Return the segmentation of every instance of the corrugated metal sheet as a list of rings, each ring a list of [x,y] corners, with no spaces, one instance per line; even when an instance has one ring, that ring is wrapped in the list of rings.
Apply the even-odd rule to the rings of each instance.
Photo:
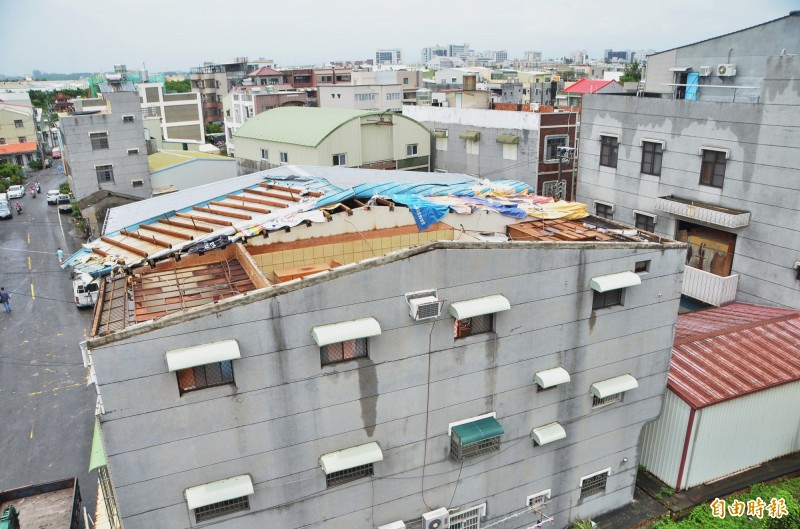
[[[684,487],[690,487],[711,481],[798,450],[797,426],[800,422],[800,380],[722,403],[697,411],[696,421],[698,425],[694,446],[691,451]]]
[[[737,303],[732,303],[722,307],[688,313],[679,316],[677,322],[675,340],[699,335],[751,324],[787,315],[796,311]]]
[[[656,420],[645,425],[642,436],[642,449],[639,464],[670,486],[675,489],[677,480],[688,420],[691,408],[671,391],[667,390],[661,415]]]
[[[800,312],[735,304],[730,306],[680,316],[678,326],[683,337],[676,340],[673,348],[668,379],[668,387],[693,407],[697,409],[800,379]],[[689,326],[700,334],[687,336]]]

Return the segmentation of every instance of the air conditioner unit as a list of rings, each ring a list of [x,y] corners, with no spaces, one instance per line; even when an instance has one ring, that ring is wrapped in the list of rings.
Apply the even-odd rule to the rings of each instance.
[[[422,515],[422,529],[447,529],[449,526],[448,520],[449,512],[447,508],[441,508]]]
[[[711,75],[713,71],[713,67],[711,66],[701,66],[699,70],[699,76],[704,77],[710,76]]]
[[[736,64],[719,64],[717,67],[717,75],[720,77],[727,77],[736,75]]]
[[[436,290],[423,291],[408,293],[405,295],[409,308],[409,315],[416,321],[423,321],[436,318],[440,315],[441,304],[436,295]]]
[[[401,520],[400,521],[396,521],[389,524],[383,525],[378,527],[377,529],[406,529],[406,527],[405,523]]]

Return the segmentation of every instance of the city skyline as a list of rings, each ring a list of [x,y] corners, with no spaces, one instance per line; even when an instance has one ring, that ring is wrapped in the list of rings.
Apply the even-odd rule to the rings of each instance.
[[[652,5],[632,0],[617,1],[611,13],[606,6],[582,0],[570,5],[569,14],[547,16],[548,4],[514,1],[502,11],[486,12],[485,5],[472,0],[461,2],[457,12],[450,6],[411,0],[395,13],[374,15],[374,5],[360,0],[346,0],[335,5],[286,4],[277,15],[251,0],[244,0],[228,11],[209,1],[158,3],[153,0],[142,0],[131,9],[114,4],[71,4],[63,0],[32,0],[28,2],[6,2],[4,10],[8,20],[15,20],[0,37],[0,47],[8,51],[0,68],[0,75],[28,75],[34,70],[55,73],[109,71],[114,64],[125,64],[132,69],[146,68],[152,71],[186,71],[205,62],[225,62],[237,57],[273,59],[278,66],[317,65],[332,61],[374,59],[376,49],[400,48],[406,63],[419,63],[421,49],[427,46],[468,43],[477,53],[486,50],[507,50],[509,59],[522,58],[526,50],[541,50],[544,58],[568,57],[571,50],[586,49],[591,59],[601,59],[604,50],[646,49],[665,50],[756,25],[787,15],[797,4],[790,0],[767,0],[756,5],[740,0],[724,2],[717,0],[693,1],[679,0],[668,5]],[[43,13],[58,14],[50,39],[41,40],[39,45],[30,45],[30,35],[44,32],[35,22]],[[654,24],[630,24],[630,20],[655,20]]]

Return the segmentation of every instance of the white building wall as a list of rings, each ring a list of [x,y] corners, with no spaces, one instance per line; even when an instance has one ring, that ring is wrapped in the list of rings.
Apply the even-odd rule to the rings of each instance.
[[[151,180],[154,190],[172,185],[179,190],[237,177],[236,161],[232,158],[225,160],[201,159],[203,158],[190,161],[186,163],[167,168],[151,173]]]
[[[688,469],[683,488],[689,488],[799,450],[797,435],[800,424],[800,380],[727,401],[699,410],[696,415],[697,428],[694,445],[688,459]],[[748,376],[744,370],[741,376]]]
[[[675,395],[671,390],[667,389],[661,414],[656,420],[648,424],[643,428],[639,464],[645,468],[672,488],[676,486],[688,422],[691,410],[688,404]]]

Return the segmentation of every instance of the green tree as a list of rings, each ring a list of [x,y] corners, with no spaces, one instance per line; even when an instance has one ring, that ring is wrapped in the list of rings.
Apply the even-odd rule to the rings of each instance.
[[[190,92],[191,88],[190,81],[187,79],[183,80],[177,81],[171,81],[169,80],[165,81],[165,87],[167,92],[174,93],[179,93]]]
[[[641,79],[641,70],[638,61],[634,60],[634,61],[626,66],[623,74],[620,78],[620,83],[631,82],[639,82]]]
[[[205,126],[205,133],[208,134],[212,134],[225,132],[222,124],[214,123],[206,123]]]
[[[18,185],[22,183],[24,179],[24,171],[22,167],[16,164],[4,163],[0,165],[0,192],[4,192],[12,185]]]

